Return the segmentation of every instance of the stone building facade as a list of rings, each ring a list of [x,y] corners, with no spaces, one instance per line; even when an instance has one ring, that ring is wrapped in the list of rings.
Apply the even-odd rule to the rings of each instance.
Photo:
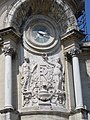
[[[84,4],[85,4],[83,0],[35,0],[0,0],[0,120],[90,120],[90,100],[89,102],[90,96],[90,42],[84,42],[85,35],[79,28],[77,20],[81,15],[84,8]]]

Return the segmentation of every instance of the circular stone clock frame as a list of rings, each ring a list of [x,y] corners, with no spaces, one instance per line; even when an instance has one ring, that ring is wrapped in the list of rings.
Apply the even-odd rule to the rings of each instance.
[[[23,34],[24,45],[27,50],[41,54],[43,53],[41,52],[45,53],[49,53],[53,51],[51,50],[55,50],[52,48],[54,48],[58,45],[59,41],[59,36],[57,24],[50,18],[42,15],[36,15],[31,17],[30,17],[28,21],[26,23]]]

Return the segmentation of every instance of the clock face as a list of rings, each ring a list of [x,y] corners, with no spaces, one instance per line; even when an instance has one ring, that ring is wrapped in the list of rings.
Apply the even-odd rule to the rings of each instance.
[[[59,38],[58,40],[59,35],[58,31],[58,27],[55,21],[54,21],[50,18],[46,16],[40,15],[34,15],[29,18],[31,19],[28,19],[24,28],[23,37],[24,42],[23,43],[25,47],[28,51],[34,52],[42,55],[42,53],[47,53],[45,52],[49,53],[53,52],[54,48],[56,49],[58,48],[54,46],[59,46]]]
[[[46,43],[50,38],[50,32],[48,28],[46,26],[42,25],[37,25],[33,27],[32,30],[32,36],[36,42],[41,43]]]

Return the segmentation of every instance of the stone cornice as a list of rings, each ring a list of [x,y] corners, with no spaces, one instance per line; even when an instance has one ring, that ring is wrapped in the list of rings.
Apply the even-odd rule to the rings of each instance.
[[[64,48],[65,52],[66,52],[75,47],[79,47],[77,48],[81,47],[79,45],[81,41],[82,41],[85,36],[86,35],[77,30],[73,29],[72,30],[68,32],[61,37],[61,42]]]
[[[85,37],[85,36],[86,35],[81,32],[77,30],[73,29],[72,30],[68,32],[62,36],[61,35],[61,39],[62,41],[66,40],[70,39],[68,40],[72,39],[72,38],[80,41],[81,40]]]
[[[14,27],[10,27],[6,28],[0,30],[0,35],[3,35],[1,36],[12,33],[13,34],[18,37],[20,37],[20,33],[17,33]]]
[[[13,27],[7,27],[9,28],[1,29],[0,31],[0,35],[1,39],[2,39],[0,43],[3,44],[1,43],[5,41],[3,40],[10,39],[11,39],[16,42],[19,41],[20,37],[21,39],[21,34],[16,31]]]

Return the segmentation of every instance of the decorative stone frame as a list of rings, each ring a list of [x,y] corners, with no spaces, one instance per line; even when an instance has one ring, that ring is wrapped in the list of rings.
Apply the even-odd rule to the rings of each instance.
[[[51,53],[53,51],[52,49],[58,45],[60,45],[59,34],[61,34],[57,31],[59,31],[58,26],[55,22],[48,17],[43,15],[36,15],[31,17],[30,17],[26,23],[24,28],[23,37],[24,44],[25,48],[29,50],[30,51],[41,54],[47,51],[47,53]],[[47,27],[49,29],[50,33],[50,39],[45,43],[39,43],[34,40],[32,36],[32,30],[33,26],[34,26],[37,25],[43,25]]]

